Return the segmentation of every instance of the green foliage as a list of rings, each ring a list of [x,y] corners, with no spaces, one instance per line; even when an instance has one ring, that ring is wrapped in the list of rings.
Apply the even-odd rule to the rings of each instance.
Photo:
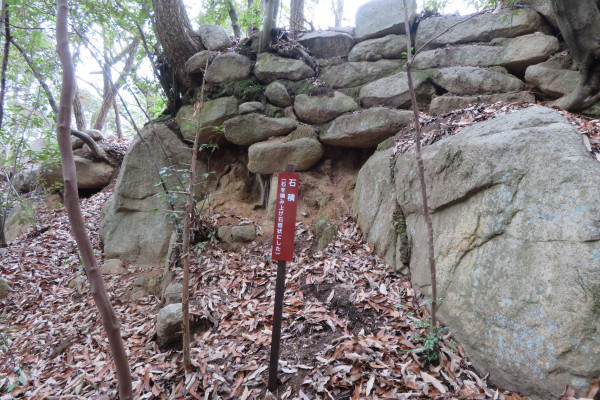
[[[329,87],[314,85],[310,80],[305,79],[298,81],[281,81],[288,91],[290,91],[293,95],[304,94],[311,96],[324,95],[330,91]]]
[[[423,3],[423,9],[427,11],[429,11],[438,12],[442,10],[448,5],[449,1],[450,0],[424,0]]]
[[[421,345],[416,350],[410,350],[410,352],[421,354],[427,361],[431,362],[438,361],[440,344],[444,334],[447,329],[446,327],[431,327],[431,321],[429,318],[417,319],[413,321],[413,325],[416,329],[421,331],[421,333],[413,338]]]
[[[221,26],[228,30],[230,34],[234,34],[229,17],[229,0],[202,0],[203,10],[196,18],[197,24],[208,23]],[[260,0],[255,0],[250,4],[246,1],[241,1],[231,0],[238,14],[238,24],[243,31],[247,31],[252,28],[256,29],[260,29],[262,22],[262,13],[260,10]]]

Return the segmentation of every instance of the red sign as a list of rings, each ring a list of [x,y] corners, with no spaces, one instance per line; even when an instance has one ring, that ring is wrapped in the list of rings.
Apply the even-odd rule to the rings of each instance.
[[[298,197],[299,179],[299,173],[280,172],[278,176],[278,181],[275,214],[272,255],[272,260],[285,261],[293,261],[295,227]]]

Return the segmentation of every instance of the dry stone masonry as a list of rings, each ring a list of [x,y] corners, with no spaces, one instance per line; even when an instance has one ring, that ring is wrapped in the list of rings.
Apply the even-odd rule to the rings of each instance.
[[[445,298],[439,313],[479,369],[490,373],[490,380],[538,399],[557,398],[567,384],[581,391],[600,374],[599,324],[600,318],[600,211],[598,207],[600,166],[590,157],[575,130],[557,113],[545,107],[532,108],[480,124],[425,149],[425,163],[433,213],[440,294]],[[160,181],[175,187],[183,177],[165,171],[174,164],[183,170],[189,163],[189,144],[199,129],[201,144],[216,142],[224,149],[235,149],[244,166],[231,168],[240,176],[257,174],[267,181],[290,162],[300,171],[321,170],[332,176],[336,173],[330,154],[372,154],[378,145],[412,122],[405,64],[406,36],[402,0],[373,0],[358,9],[354,30],[299,33],[298,40],[310,57],[288,49],[258,54],[256,37],[235,47],[220,28],[203,25],[199,33],[206,49],[187,60],[186,68],[194,82],[208,81],[203,110],[195,112],[192,103],[181,108],[174,121],[149,124],[134,142],[125,159],[113,195],[104,208],[101,231],[106,258],[118,258],[137,265],[161,265],[165,260],[173,227],[166,215],[170,206],[161,195]],[[409,21],[416,50],[423,47],[413,66],[418,101],[422,109],[436,115],[474,103],[551,101],[571,91],[578,78],[577,69],[559,41],[552,12],[538,2],[524,1],[524,8],[480,15],[456,26],[464,17],[416,18],[416,0],[408,0]],[[413,283],[427,293],[429,286],[425,236],[414,156],[410,152],[398,158],[392,180],[389,165],[392,150],[375,152],[357,177],[353,209],[365,234],[378,252],[401,273],[410,274]],[[162,315],[159,337],[168,344],[171,324],[179,316]],[[229,241],[235,230],[230,227],[219,234]],[[248,185],[238,181],[234,190],[245,191]],[[206,163],[199,163],[199,177],[206,171]]]

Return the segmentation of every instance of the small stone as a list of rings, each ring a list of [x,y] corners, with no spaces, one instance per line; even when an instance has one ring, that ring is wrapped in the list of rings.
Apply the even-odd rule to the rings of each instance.
[[[233,226],[231,230],[231,234],[232,238],[235,242],[249,242],[253,241],[256,237],[256,229],[254,225],[240,225],[238,226]]]
[[[265,95],[269,101],[276,106],[284,108],[289,106],[292,104],[292,100],[286,88],[282,83],[276,81],[269,84],[265,89]]]
[[[157,318],[156,334],[158,346],[162,346],[177,342],[182,339],[182,326],[183,318],[182,303],[174,303],[166,306],[159,311]]]
[[[0,300],[1,300],[7,297],[9,292],[10,292],[10,287],[8,283],[3,279],[0,278]]]
[[[239,107],[239,114],[245,114],[264,111],[264,106],[261,102],[255,101],[254,102],[250,102],[242,103]]]
[[[171,283],[166,287],[163,298],[166,305],[177,303],[181,303],[182,299],[183,287],[181,283]]]
[[[109,259],[104,262],[100,269],[103,275],[124,275],[128,273],[127,269],[122,261],[118,259]]]

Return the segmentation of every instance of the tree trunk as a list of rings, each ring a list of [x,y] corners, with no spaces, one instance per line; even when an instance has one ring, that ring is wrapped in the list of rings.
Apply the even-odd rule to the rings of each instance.
[[[174,95],[171,101],[175,103],[169,106],[171,112],[176,112],[181,104],[180,94],[184,94],[188,89],[192,87],[192,83],[185,69],[185,64],[191,56],[204,49],[199,36],[193,31],[184,6],[182,0],[152,0],[154,11],[155,23],[158,40],[162,48],[163,64],[161,71],[163,78],[170,78],[170,90]]]
[[[290,30],[303,30],[304,14],[304,0],[291,0],[290,15]]]
[[[561,33],[580,69],[580,82],[574,91],[556,102],[556,105],[566,110],[573,111],[581,110],[591,106],[594,102],[599,100],[600,82],[600,8],[598,0],[550,0],[556,16]]]
[[[265,0],[265,8],[263,22],[263,32],[262,30],[260,49],[263,53],[264,52],[268,51],[272,37],[272,31],[276,26],[276,21],[277,13],[279,6],[279,0]]]
[[[5,39],[1,69],[0,84],[0,130],[2,127],[3,120],[4,102],[6,86],[6,73],[8,62],[10,46],[11,35],[10,31],[9,12],[8,5],[6,4],[6,0],[2,0],[2,7],[1,14],[4,26]]]
[[[86,123],[85,119],[83,106],[81,102],[80,94],[79,90],[77,86],[75,86],[75,93],[73,99],[73,112],[75,116],[76,125],[78,130],[83,132],[86,128]]]
[[[103,129],[106,122],[106,118],[119,89],[125,82],[125,78],[130,72],[132,70],[136,52],[140,42],[140,38],[135,38],[133,42],[129,45],[127,59],[119,78],[115,83],[111,82],[110,71],[110,65],[104,68],[104,75],[106,80],[105,85],[105,92],[103,97],[103,101],[99,113],[93,126],[94,129],[101,130]]]
[[[242,37],[242,32],[240,27],[238,23],[239,18],[234,4],[232,0],[228,0],[228,11],[231,22],[232,28],[234,32],[235,37],[240,38]]]
[[[57,126],[57,137],[61,154],[64,184],[64,201],[74,237],[77,243],[90,284],[90,290],[100,314],[114,360],[119,387],[119,399],[124,400],[129,400],[133,399],[130,370],[124,345],[121,337],[119,324],[104,285],[103,279],[98,266],[79,205],[79,199],[77,189],[77,179],[70,139],[71,107],[74,84],[74,69],[69,48],[69,42],[67,28],[67,19],[68,9],[67,0],[57,0],[57,11],[56,26],[57,48],[63,70],[62,86]]]
[[[117,137],[121,140],[123,136],[121,123],[119,111],[116,99],[116,97],[113,97],[113,101],[112,103],[115,116],[115,121]]]
[[[344,0],[332,0],[332,6],[335,19],[334,26],[336,28],[338,28],[342,26],[342,22],[344,5]]]

